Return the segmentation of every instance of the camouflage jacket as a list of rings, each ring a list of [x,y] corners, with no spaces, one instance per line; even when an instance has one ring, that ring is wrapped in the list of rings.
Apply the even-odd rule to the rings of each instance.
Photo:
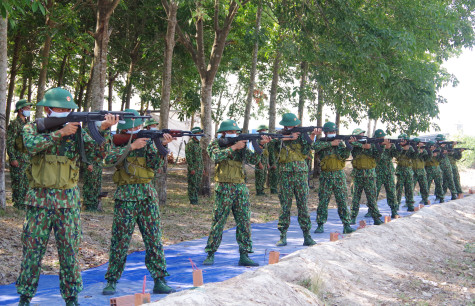
[[[393,163],[393,158],[397,157],[399,154],[394,144],[391,144],[391,146],[388,150],[384,147],[383,151],[377,159],[376,173],[392,173],[392,175],[395,171]]]
[[[30,157],[29,152],[20,150],[18,146],[17,142],[23,142],[22,133],[23,133],[23,129],[27,122],[23,122],[18,115],[15,120],[11,121],[7,129],[6,147],[10,162],[16,160],[21,164],[30,162]]]
[[[295,161],[287,163],[281,163],[279,162],[281,154],[285,154],[290,150],[292,145],[301,145],[301,154],[307,156],[308,156],[312,148],[312,144],[311,144],[304,140],[301,135],[295,140],[284,141],[277,139],[272,140],[268,145],[270,151],[274,153],[274,154],[279,171],[290,172],[308,172],[308,166],[306,160],[300,161]]]
[[[201,147],[200,146],[200,142],[196,140],[193,138],[191,138],[185,147],[185,153],[187,164],[188,172],[194,170],[195,172],[199,172],[203,171],[204,167]]]
[[[370,158],[374,160],[376,167],[376,162],[377,158],[379,158],[381,154],[378,150],[374,144],[371,144],[371,148],[369,149],[363,149],[363,144],[362,144],[358,142],[353,142],[355,143],[352,143],[353,148],[351,152],[354,161],[358,156],[363,155],[365,155]],[[375,168],[369,169],[357,169],[353,168],[352,173],[353,176],[358,177],[375,177],[376,173]]]
[[[217,163],[229,159],[236,161],[250,163],[248,164],[255,165],[260,159],[260,155],[250,150],[246,147],[240,150],[234,151],[229,147],[225,148],[221,148],[218,143],[218,139],[214,139],[207,147],[207,151],[211,159]]]

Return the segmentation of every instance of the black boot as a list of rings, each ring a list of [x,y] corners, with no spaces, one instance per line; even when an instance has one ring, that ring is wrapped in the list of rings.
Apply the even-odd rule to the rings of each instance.
[[[316,230],[315,229],[314,233],[323,233],[324,231],[324,225],[323,223],[319,223]]]
[[[255,262],[251,259],[248,257],[248,253],[241,253],[240,255],[240,259],[238,263],[239,266],[259,266],[259,264]]]
[[[316,243],[311,236],[310,233],[304,233],[304,241],[303,245],[306,246],[311,246],[316,244]]]
[[[116,282],[114,281],[108,281],[106,287],[104,287],[102,294],[105,295],[111,295],[115,293],[116,291]]]
[[[203,261],[203,265],[213,265],[214,263],[214,252],[208,252],[208,254],[207,258]]]
[[[280,239],[276,244],[276,246],[286,246],[287,244],[286,237],[286,233],[281,233],[280,238]]]
[[[154,284],[153,291],[154,294],[168,294],[174,292],[175,292],[175,290],[168,286],[164,278],[162,277],[163,278],[158,278],[154,280]]]
[[[69,297],[65,299],[66,305],[67,306],[79,306],[79,304],[77,296],[71,296],[73,297]]]
[[[25,295],[21,295],[20,298],[18,305],[19,306],[28,306],[30,305],[31,297]]]

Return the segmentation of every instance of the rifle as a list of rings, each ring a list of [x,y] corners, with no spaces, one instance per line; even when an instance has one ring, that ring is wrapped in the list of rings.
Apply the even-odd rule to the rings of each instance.
[[[158,151],[161,156],[166,156],[169,152],[167,148],[163,144],[161,140],[164,134],[169,134],[173,137],[182,137],[187,136],[191,137],[198,136],[204,136],[204,134],[194,134],[190,131],[179,130],[171,129],[164,129],[160,130],[141,130],[135,134],[117,134],[113,136],[113,141],[116,146],[123,145],[127,143],[132,140],[140,138],[149,138],[154,141]]]
[[[222,137],[218,139],[218,143],[221,148],[223,148],[234,145],[236,143],[243,140],[251,141],[253,147],[256,153],[261,154],[262,154],[263,150],[260,147],[257,141],[261,139],[262,136],[269,136],[273,138],[277,138],[281,139],[286,138],[291,138],[291,136],[284,135],[278,134],[262,133],[258,133],[256,134],[241,134],[236,137]]]
[[[106,111],[102,111],[92,112],[72,112],[66,117],[60,118],[56,117],[52,117],[40,118],[36,119],[37,130],[40,134],[45,132],[64,125],[69,122],[81,122],[86,123],[92,138],[94,139],[97,144],[102,144],[105,140],[100,133],[97,126],[96,127],[96,122],[105,120],[105,115],[110,114],[119,116],[119,120],[134,119],[151,118],[151,116],[136,116],[132,113],[128,112],[112,111]]]
[[[353,135],[337,135],[334,137],[323,137],[319,139],[319,141],[323,141],[330,142],[334,140],[338,140],[349,141],[351,137],[355,138],[358,142],[366,141],[364,140],[369,138],[365,136]]]
[[[310,133],[313,132],[314,129],[323,129],[323,127],[317,126],[309,126],[307,127],[295,127],[291,129],[283,129],[279,131],[283,135],[289,135],[293,133],[297,133],[297,132],[301,133],[303,137],[308,143],[312,143],[314,141],[312,140],[311,140],[308,134],[310,131]]]

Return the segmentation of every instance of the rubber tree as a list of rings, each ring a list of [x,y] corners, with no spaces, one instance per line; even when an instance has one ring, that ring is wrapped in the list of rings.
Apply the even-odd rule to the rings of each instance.
[[[0,209],[5,209],[6,207],[5,175],[5,164],[6,160],[5,156],[6,140],[6,109],[7,87],[7,68],[8,64],[7,47],[7,30],[8,16],[0,16]]]

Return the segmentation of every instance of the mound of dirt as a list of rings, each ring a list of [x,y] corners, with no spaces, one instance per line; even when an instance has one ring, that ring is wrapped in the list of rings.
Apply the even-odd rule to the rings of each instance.
[[[291,254],[285,257],[277,264],[266,266],[220,283],[210,283],[199,288],[172,294],[152,305],[248,305],[253,304],[286,305],[321,304],[352,305],[466,305],[474,302],[475,294],[474,282],[475,262],[475,195],[460,200],[424,208],[410,217],[394,220],[387,224],[369,227],[358,231],[336,242],[325,242]]]

